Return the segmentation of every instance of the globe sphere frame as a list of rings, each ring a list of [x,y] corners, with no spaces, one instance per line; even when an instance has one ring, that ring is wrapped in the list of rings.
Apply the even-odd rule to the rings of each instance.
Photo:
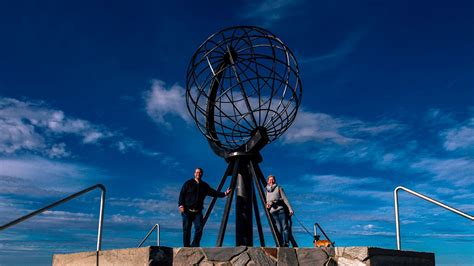
[[[277,37],[267,30],[253,26],[235,26],[216,32],[200,45],[190,61],[187,71],[186,88],[186,103],[189,111],[201,133],[206,137],[214,151],[220,156],[225,157],[230,153],[237,151],[257,151],[267,144],[277,139],[290,127],[294,120],[301,102],[302,90],[298,64],[291,50]]]
[[[265,243],[257,199],[259,197],[276,246],[282,246],[281,237],[276,229],[276,225],[266,207],[265,192],[266,180],[259,166],[262,159],[259,151],[267,144],[279,138],[293,123],[301,103],[302,89],[297,61],[290,49],[277,37],[267,30],[253,26],[237,26],[224,29],[215,33],[200,45],[190,61],[187,71],[186,84],[186,102],[188,110],[200,131],[207,139],[213,151],[218,155],[225,158],[228,165],[216,190],[221,192],[228,177],[231,176],[230,185],[231,191],[227,198],[216,243],[216,246],[222,246],[234,194],[236,194],[235,207],[235,226],[236,246],[253,246],[253,210],[260,241],[260,246],[264,247]],[[214,197],[209,204],[203,219],[205,225],[218,198]],[[290,235],[290,240],[293,246],[297,246],[296,241]]]

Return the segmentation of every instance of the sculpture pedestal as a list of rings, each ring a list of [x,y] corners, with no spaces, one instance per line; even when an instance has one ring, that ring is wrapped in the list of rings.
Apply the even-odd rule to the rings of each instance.
[[[101,251],[97,254],[96,252],[85,252],[70,254],[57,254],[53,256],[53,266],[66,265],[98,265],[102,266],[113,265],[212,265],[320,265],[423,265],[435,266],[435,260],[434,253],[392,250],[373,247],[347,247],[325,248],[276,248],[244,247],[188,248],[176,248],[151,246],[147,247]]]

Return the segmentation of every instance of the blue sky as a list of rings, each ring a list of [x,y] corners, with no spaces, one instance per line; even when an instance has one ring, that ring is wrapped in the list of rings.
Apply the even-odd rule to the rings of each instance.
[[[198,1],[80,2],[58,1],[5,1],[0,4],[0,219],[2,224],[71,193],[101,182],[108,188],[104,227],[104,249],[135,247],[154,223],[162,225],[162,246],[181,246],[181,221],[176,207],[179,188],[197,166],[205,168],[204,179],[216,187],[226,167],[225,161],[214,155],[188,114],[183,97],[187,64],[195,50],[209,35],[228,26],[255,25],[266,28],[282,39],[293,51],[300,65],[303,94],[302,104],[294,124],[279,140],[263,148],[263,174],[274,174],[289,196],[298,218],[309,229],[315,221],[320,223],[338,246],[363,246],[396,247],[392,190],[399,185],[404,185],[470,214],[474,212],[474,5],[472,1],[280,1]],[[94,192],[0,233],[0,264],[51,264],[51,254],[94,250],[100,192]],[[401,192],[400,201],[402,244],[405,249],[435,252],[438,264],[457,265],[474,262],[474,231],[472,222]],[[224,201],[220,200],[206,229],[203,245],[214,246]],[[294,230],[301,246],[311,246],[311,238],[295,221]],[[224,245],[234,245],[232,215]]]

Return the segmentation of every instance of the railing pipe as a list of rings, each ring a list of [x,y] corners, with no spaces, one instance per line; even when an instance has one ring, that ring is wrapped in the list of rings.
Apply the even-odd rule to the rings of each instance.
[[[469,215],[455,208],[449,206],[431,198],[414,191],[402,186],[399,186],[394,189],[394,203],[395,213],[396,229],[397,249],[400,250],[401,248],[400,230],[399,213],[398,196],[398,192],[399,190],[403,190],[409,193],[425,200],[439,206],[444,208],[459,215],[471,220],[474,220],[474,216]]]
[[[0,226],[0,231],[4,230],[12,226],[22,222],[32,217],[42,213],[47,210],[69,201],[86,193],[92,190],[99,188],[101,191],[101,198],[100,209],[98,230],[97,245],[97,251],[101,251],[102,237],[103,218],[104,210],[106,189],[104,185],[100,184],[95,185],[90,187],[73,194],[35,211],[23,216],[4,225]]]
[[[150,230],[145,237],[138,246],[138,248],[142,246],[143,244],[148,238],[155,229],[156,229],[157,233],[157,246],[160,246],[160,226],[159,224],[155,224]]]
[[[335,243],[331,241],[325,232],[322,228],[318,223],[314,223],[314,236],[318,235],[317,234],[317,228],[319,228],[320,229],[322,233],[325,237],[331,244],[334,248],[335,244]]]

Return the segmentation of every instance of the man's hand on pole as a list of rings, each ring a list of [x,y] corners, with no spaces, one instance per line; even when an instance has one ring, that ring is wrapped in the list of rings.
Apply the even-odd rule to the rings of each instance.
[[[228,196],[231,191],[231,189],[229,188],[224,192],[225,196]]]

